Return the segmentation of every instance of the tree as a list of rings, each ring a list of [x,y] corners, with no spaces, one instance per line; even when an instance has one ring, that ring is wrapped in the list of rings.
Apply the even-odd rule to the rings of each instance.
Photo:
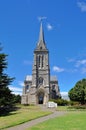
[[[16,103],[21,103],[21,97],[22,96],[13,94],[13,101],[14,105]]]
[[[13,95],[12,95],[11,91],[8,86],[10,85],[14,78],[10,78],[5,72],[4,70],[6,69],[8,64],[6,60],[8,59],[6,59],[7,55],[3,53],[0,53],[0,107],[8,106],[12,105],[12,99]],[[0,50],[1,52],[1,47]]]
[[[73,88],[69,91],[68,95],[69,95],[70,100],[75,101],[77,101],[81,103],[81,104],[85,104],[86,102],[86,79],[81,79],[83,80],[78,81]]]

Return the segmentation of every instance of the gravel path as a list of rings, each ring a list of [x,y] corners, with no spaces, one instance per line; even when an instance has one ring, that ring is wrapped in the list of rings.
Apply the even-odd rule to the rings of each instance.
[[[67,112],[59,111],[54,111],[53,114],[51,114],[47,116],[42,117],[28,122],[24,123],[20,125],[15,126],[7,129],[5,130],[26,130],[26,129],[35,125],[44,121],[48,120],[52,118],[58,117],[63,115]]]

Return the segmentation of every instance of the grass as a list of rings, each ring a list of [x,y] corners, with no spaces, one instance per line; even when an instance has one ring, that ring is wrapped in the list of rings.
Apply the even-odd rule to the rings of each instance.
[[[37,125],[33,127],[28,129],[29,130],[53,130],[51,129],[56,130],[83,130],[81,129],[85,130],[86,128],[86,124],[85,126],[86,120],[86,108],[85,110],[80,108],[80,109],[77,110],[76,107],[60,106],[58,106],[56,110],[59,111],[68,111],[68,114],[66,114],[63,116],[53,119],[51,119],[43,123]],[[6,128],[13,126],[15,126],[31,120],[47,115],[51,113],[50,111],[43,111],[37,106],[25,106],[21,105],[19,106],[18,104],[19,109],[16,111],[12,111],[14,112],[9,113],[9,115],[5,116],[1,116],[0,119],[0,130]]]
[[[14,112],[9,113],[9,115],[5,116],[1,116],[0,119],[0,130],[6,128],[13,126],[15,126],[23,123],[37,118],[47,115],[51,113],[50,111],[43,111],[37,106],[25,106],[19,105],[21,106],[17,106],[20,108],[16,111],[12,111]]]
[[[55,109],[58,111],[65,111],[69,110],[68,107],[69,106],[59,106]]]
[[[72,111],[68,112],[68,114],[66,114],[63,116],[57,118],[51,119],[42,123],[39,124],[35,126],[28,129],[26,130],[86,130],[86,111]]]
[[[82,111],[86,111],[86,106],[81,106],[75,105],[77,106],[59,106],[55,109],[58,111],[78,111],[76,110]]]

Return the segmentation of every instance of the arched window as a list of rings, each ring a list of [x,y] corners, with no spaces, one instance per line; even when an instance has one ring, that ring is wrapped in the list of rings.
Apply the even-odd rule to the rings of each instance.
[[[44,66],[44,56],[42,54],[42,69]]]
[[[56,97],[56,92],[55,85],[52,85],[52,99],[55,99]]]
[[[55,91],[55,85],[52,85],[52,91]]]
[[[43,78],[41,76],[39,79],[39,83],[40,85],[43,84]]]
[[[38,63],[39,63],[39,67],[40,69],[41,59],[40,54],[39,56]]]
[[[43,68],[44,66],[44,55],[38,55],[38,60],[37,58],[38,66],[39,68]]]
[[[26,87],[26,91],[29,92],[30,86],[28,84]]]

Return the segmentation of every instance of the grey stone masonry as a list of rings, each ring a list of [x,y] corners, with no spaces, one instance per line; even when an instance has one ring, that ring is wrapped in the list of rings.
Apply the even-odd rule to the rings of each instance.
[[[42,25],[42,21],[40,27],[39,40],[35,50],[34,51],[34,58],[33,62],[32,75],[27,75],[24,82],[23,92],[21,102],[23,104],[46,104],[49,100],[51,98],[55,99],[56,98],[60,96],[60,92],[58,84],[58,81],[56,76],[50,76],[50,72],[49,57],[49,52],[46,46],[44,39],[44,34]]]

